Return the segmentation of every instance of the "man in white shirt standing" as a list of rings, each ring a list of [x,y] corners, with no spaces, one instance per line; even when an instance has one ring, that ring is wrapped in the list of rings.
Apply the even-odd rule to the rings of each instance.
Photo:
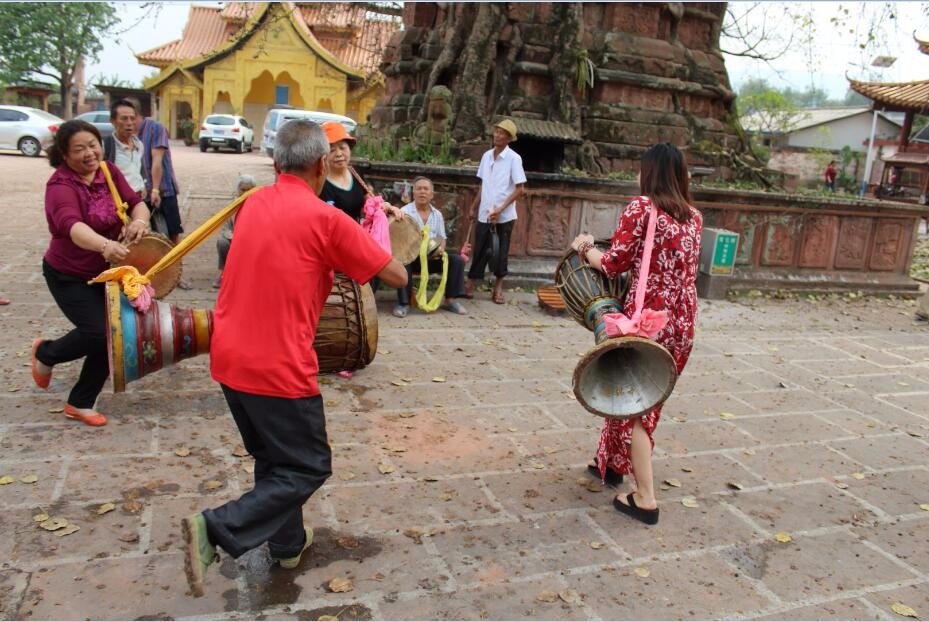
[[[511,119],[504,119],[495,125],[493,133],[493,148],[483,154],[477,175],[481,180],[481,189],[471,206],[472,218],[476,214],[477,218],[471,266],[468,273],[469,281],[466,285],[467,296],[471,297],[477,284],[483,280],[488,261],[495,256],[495,262],[490,265],[496,278],[492,299],[496,304],[504,304],[503,281],[508,272],[507,258],[512,230],[517,217],[516,200],[523,195],[526,178],[520,155],[507,146],[517,138],[517,127]],[[496,234],[498,245],[494,245],[494,234]]]
[[[104,156],[105,160],[114,164],[123,174],[131,188],[138,193],[144,199],[146,195],[143,161],[143,144],[136,134],[136,121],[137,111],[135,106],[130,100],[121,99],[112,104],[110,111],[110,121],[114,128],[114,133],[103,140]]]

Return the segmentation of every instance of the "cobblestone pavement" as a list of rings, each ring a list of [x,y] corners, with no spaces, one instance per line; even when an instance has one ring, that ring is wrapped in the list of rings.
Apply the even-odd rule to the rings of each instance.
[[[660,619],[665,618],[894,619],[893,602],[911,606],[923,619],[929,615],[929,511],[919,505],[929,503],[929,327],[915,320],[913,302],[875,299],[774,300],[762,298],[702,305],[696,347],[656,433],[655,465],[663,514],[658,527],[644,527],[611,508],[616,489],[600,488],[583,468],[595,448],[600,420],[584,412],[570,396],[570,377],[579,352],[592,344],[591,334],[568,319],[544,315],[528,294],[511,293],[514,304],[497,306],[481,295],[464,318],[445,313],[393,318],[389,296],[380,300],[380,346],[375,363],[348,381],[326,376],[323,389],[334,456],[334,477],[307,503],[306,516],[318,534],[308,556],[294,572],[271,567],[264,548],[210,570],[205,598],[190,598],[183,578],[178,521],[184,514],[236,497],[252,485],[250,458],[239,456],[237,432],[203,356],[139,380],[124,395],[103,394],[98,407],[111,418],[105,429],[93,429],[65,420],[60,411],[78,366],[59,366],[48,393],[33,387],[27,355],[32,338],[58,336],[69,327],[45,288],[38,265],[48,240],[41,199],[50,169],[45,160],[0,154],[0,292],[14,301],[0,310],[0,473],[16,480],[0,487],[0,619],[317,619],[324,614],[346,619]],[[201,222],[224,202],[239,171],[271,181],[271,163],[264,156],[204,153],[178,145],[175,149],[187,224]],[[172,293],[171,300],[184,307],[213,307],[216,252],[211,241],[185,259],[185,273],[196,289]],[[39,527],[32,517],[42,513],[66,519],[81,529],[63,537]],[[325,587],[334,578],[351,578],[353,591],[333,594]],[[783,531],[793,539],[783,544],[774,537]]]

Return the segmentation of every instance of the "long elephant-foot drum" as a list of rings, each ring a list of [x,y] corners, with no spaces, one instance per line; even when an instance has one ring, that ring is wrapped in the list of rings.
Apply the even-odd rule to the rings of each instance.
[[[313,346],[317,354],[320,372],[333,372],[363,368],[372,362],[376,354],[378,338],[377,310],[373,291],[368,284],[360,285],[344,275],[336,273],[329,297],[328,296],[321,313]]]
[[[628,419],[644,415],[664,402],[672,391],[677,379],[676,365],[670,353],[656,341],[636,336],[607,337],[603,315],[622,312],[622,297],[623,285],[619,279],[609,279],[600,271],[581,259],[577,253],[570,251],[559,264],[554,275],[555,282],[569,311],[579,323],[594,332],[595,346],[583,355],[577,364],[573,376],[573,389],[579,403],[589,412],[607,418]]]
[[[124,392],[127,383],[183,360],[209,352],[213,318],[213,310],[187,309],[156,300],[144,314],[131,306],[117,284],[111,282],[106,284],[107,339],[111,381],[114,393]],[[362,286],[337,273],[329,296],[322,311],[313,347],[317,350],[320,373],[359,369],[371,363],[376,353],[378,335],[377,314],[373,292],[368,284]]]
[[[111,380],[114,393],[123,392],[127,383],[188,358],[209,352],[213,315],[211,310],[183,309],[171,304],[155,300],[146,313],[139,313],[129,302],[116,283],[108,282],[106,288],[107,339]]]
[[[129,252],[123,260],[112,264],[112,267],[127,265],[135,267],[140,274],[144,274],[167,254],[175,246],[170,240],[161,234],[151,232],[146,234],[137,242],[128,246]],[[156,299],[161,299],[165,297],[176,287],[182,276],[182,263],[179,259],[151,277],[151,284]]]

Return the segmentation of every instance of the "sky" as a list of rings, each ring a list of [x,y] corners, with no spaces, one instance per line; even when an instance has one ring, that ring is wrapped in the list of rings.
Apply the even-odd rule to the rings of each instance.
[[[788,3],[768,2],[749,13],[748,23],[756,27],[766,25],[771,36],[770,47],[789,45],[789,52],[769,63],[726,55],[726,65],[735,91],[747,80],[754,77],[765,78],[771,85],[802,90],[812,84],[827,91],[832,98],[843,99],[848,87],[845,75],[858,79],[888,81],[904,81],[929,79],[929,56],[920,54],[912,37],[914,29],[922,39],[929,39],[929,2],[792,2]],[[138,63],[133,55],[181,37],[191,2],[159,2],[159,8],[137,23],[145,13],[138,3],[116,3],[125,32],[106,42],[98,62],[88,64],[87,77],[117,77],[137,84],[156,69]],[[857,46],[874,23],[878,23],[875,44],[863,53]],[[877,54],[897,58],[888,69],[871,68],[871,62]],[[731,2],[729,7],[739,15],[755,3]],[[799,27],[789,14],[809,18],[812,28]],[[219,2],[202,1],[197,6],[220,6]],[[890,6],[895,18],[889,18],[886,6]],[[807,46],[803,38],[812,39],[813,45]]]

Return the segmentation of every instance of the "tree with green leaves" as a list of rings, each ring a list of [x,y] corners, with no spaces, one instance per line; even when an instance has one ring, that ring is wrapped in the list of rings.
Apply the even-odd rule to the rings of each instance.
[[[75,72],[82,60],[96,60],[103,47],[103,42],[119,21],[114,6],[106,2],[23,3],[0,3],[0,81],[12,82],[30,77],[34,74],[51,78],[58,82],[63,109],[63,116],[67,119],[72,117],[72,89]]]

